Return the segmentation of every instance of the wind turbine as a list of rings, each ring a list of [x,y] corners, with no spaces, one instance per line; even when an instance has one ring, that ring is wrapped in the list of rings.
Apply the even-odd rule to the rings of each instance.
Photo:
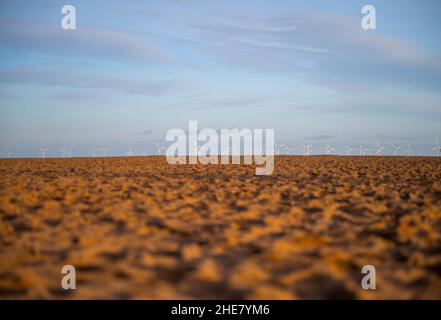
[[[309,144],[307,145],[303,145],[303,154],[306,156],[310,155],[311,149],[312,146]]]
[[[437,156],[438,158],[439,156],[439,154],[441,150],[441,146],[439,146],[438,138],[436,138],[436,143],[433,149],[431,150],[434,151],[435,151]]]
[[[8,150],[4,153],[6,157],[6,158],[10,158],[11,156],[11,155],[15,154],[14,153]]]
[[[40,148],[39,153],[41,153],[43,159],[44,157],[45,159],[45,156],[48,151],[48,149],[41,149]]]
[[[275,147],[276,155],[280,155],[281,148],[284,147],[288,152],[289,150],[286,144],[277,144],[276,142]]]
[[[285,148],[286,155],[287,154],[289,153],[289,149],[287,145],[283,143],[281,144],[277,144],[276,142],[275,147],[276,155],[280,155],[280,150],[283,148]]]
[[[410,156],[411,152],[412,153],[414,152],[410,149],[410,145],[408,143],[406,153],[407,156]]]
[[[193,154],[197,156],[199,156],[200,145],[198,144],[196,144],[193,149]]]
[[[327,144],[326,148],[322,151],[327,155],[331,155],[334,150],[335,152],[335,149],[329,146],[331,145]]]
[[[397,156],[397,153],[400,148],[400,146],[396,146],[392,144],[392,148],[394,149],[394,156]]]
[[[95,157],[97,156],[96,150],[94,149],[90,154],[90,156]]]
[[[346,151],[346,155],[350,155],[353,148],[351,148],[347,145],[345,145]],[[360,154],[361,156],[361,152],[360,150]]]
[[[280,155],[280,151],[281,145],[280,145],[276,143],[275,144],[275,155]]]
[[[99,148],[100,152],[101,150],[102,156],[102,157],[106,157],[106,153],[108,152],[110,148]]]
[[[129,150],[126,154],[130,157],[134,156],[135,154],[136,153],[132,152],[132,148],[130,147],[129,146]]]
[[[65,151],[67,151],[67,155],[68,157],[72,157],[72,149],[70,148]]]
[[[291,151],[293,155],[295,152],[295,147],[290,148],[290,147],[285,148],[287,149],[287,154],[291,154]]]
[[[366,147],[364,147],[363,151],[363,155],[371,155],[371,152],[372,150]]]
[[[161,150],[166,150],[166,147],[162,147],[158,144],[160,143],[156,143],[156,146],[157,150],[156,155],[161,155]]]
[[[62,154],[62,158],[65,158],[68,152],[68,150],[66,149],[60,149],[62,150],[58,150],[60,151],[58,152]]]
[[[287,156],[288,155],[291,154],[291,151],[293,155],[295,151],[295,147],[292,148],[287,145],[284,145],[285,150]]]
[[[376,154],[377,156],[381,156],[383,151],[386,148],[384,147],[378,143],[376,145]]]

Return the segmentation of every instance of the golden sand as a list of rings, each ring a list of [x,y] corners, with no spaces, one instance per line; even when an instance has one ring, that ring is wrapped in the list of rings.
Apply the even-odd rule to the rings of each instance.
[[[272,176],[255,176],[253,166],[225,165],[168,165],[163,157],[41,159],[0,159],[0,298],[72,298],[173,299],[177,298],[290,299],[331,298],[379,299],[388,298],[399,299],[420,298],[441,299],[441,159],[412,157],[298,157],[278,156]],[[68,264],[76,266],[77,290],[61,290],[61,267]],[[360,285],[362,265],[375,265],[377,275],[376,290],[363,290]]]

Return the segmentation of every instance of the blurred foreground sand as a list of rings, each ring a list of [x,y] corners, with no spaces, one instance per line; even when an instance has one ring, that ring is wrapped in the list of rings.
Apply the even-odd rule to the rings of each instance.
[[[90,298],[129,299],[222,298],[245,299],[309,299],[313,298],[398,299],[420,298],[441,299],[441,158],[397,157],[299,157],[277,156],[274,174],[270,176],[255,176],[253,166],[223,165],[168,165],[163,157],[41,159],[0,159],[0,298],[48,298],[67,299]],[[377,291],[361,290],[361,267],[366,264],[375,265],[377,272]],[[75,265],[77,272],[77,289],[72,291],[61,290],[61,267],[67,264]]]

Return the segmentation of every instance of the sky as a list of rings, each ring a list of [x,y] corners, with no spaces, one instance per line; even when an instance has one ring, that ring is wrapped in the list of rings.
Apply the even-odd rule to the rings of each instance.
[[[430,154],[436,138],[441,138],[441,22],[441,2],[436,0],[332,1],[328,0],[286,1],[241,0],[227,1],[172,0],[122,1],[41,1],[1,0],[0,5],[0,151],[10,150],[17,156],[37,156],[39,148],[49,148],[49,156],[59,156],[59,148],[72,148],[74,155],[87,155],[101,147],[110,147],[110,155],[124,154],[130,147],[136,153],[155,153],[155,142],[165,145],[165,133],[172,128],[188,128],[188,120],[197,120],[200,128],[275,128],[277,142],[301,149],[302,143],[311,143],[318,152],[327,142],[342,151],[346,143],[350,146],[384,144],[388,153],[393,152],[389,145],[411,146],[417,154]],[[368,3],[376,8],[376,30],[363,30],[361,8]],[[61,9],[66,3],[76,8],[76,30],[63,30]]]

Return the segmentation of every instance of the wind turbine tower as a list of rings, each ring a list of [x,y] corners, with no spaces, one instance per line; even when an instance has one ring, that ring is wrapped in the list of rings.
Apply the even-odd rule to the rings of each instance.
[[[441,145],[440,147],[438,140],[438,136],[436,139],[436,143],[433,149],[431,150],[436,152],[436,155],[438,158],[441,150]]]
[[[62,156],[62,158],[65,158],[68,152],[68,150],[66,149],[63,149],[59,150],[59,154],[60,152]]]
[[[394,151],[394,156],[397,156],[398,151],[400,148],[400,146],[391,145],[393,146],[392,147]]]
[[[373,151],[369,148],[365,147],[363,149],[363,155],[371,155],[371,151]]]
[[[135,155],[135,154],[136,153],[132,152],[132,148],[130,147],[129,146],[129,151],[125,154],[127,154],[127,156],[131,157]]]
[[[42,158],[45,158],[46,154],[48,151],[48,149],[40,149],[39,152],[42,156]]]
[[[193,153],[195,156],[199,156],[200,146],[201,145],[197,144],[194,146]]]
[[[312,146],[309,144],[307,145],[303,145],[303,153],[306,157],[307,156],[311,154],[311,150]]]
[[[406,155],[409,156],[411,156],[409,155],[413,153],[413,152],[410,148],[410,147],[409,143],[407,146]]]
[[[166,150],[166,149],[165,147],[161,147],[158,142],[157,144],[156,142],[156,146],[157,150],[156,155],[161,155],[161,150]]]
[[[106,154],[109,150],[109,148],[99,148],[100,152],[101,150],[102,156],[102,157],[106,157]]]
[[[11,155],[15,154],[14,153],[8,150],[5,152],[5,154],[6,158],[10,158],[11,156]]]
[[[353,148],[351,148],[347,145],[345,145],[346,151],[346,155],[350,155]],[[360,152],[361,154],[361,151]]]
[[[322,151],[327,155],[331,155],[335,149],[329,146],[331,145],[327,144],[326,148]]]
[[[376,154],[377,156],[381,156],[383,151],[384,151],[385,147],[378,143],[376,145]]]

